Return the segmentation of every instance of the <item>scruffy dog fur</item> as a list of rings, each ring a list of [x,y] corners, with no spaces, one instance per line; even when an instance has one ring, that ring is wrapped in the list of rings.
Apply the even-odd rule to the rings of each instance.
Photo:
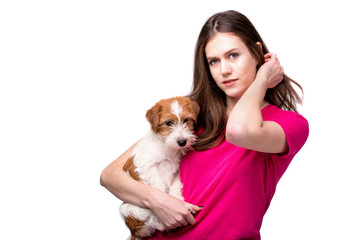
[[[123,168],[133,179],[140,181],[178,198],[183,200],[182,193],[182,185],[179,175],[179,165],[182,157],[186,152],[195,143],[196,138],[193,132],[197,117],[200,109],[197,103],[185,97],[174,97],[176,98],[164,99],[159,101],[150,109],[146,112],[146,117],[151,126],[151,130],[142,138],[136,146],[133,152],[125,164]],[[150,209],[142,208],[129,203],[123,203],[120,208],[121,215],[124,217],[126,225],[129,227],[131,234],[131,240],[141,239],[149,236],[156,230],[164,231],[164,226],[157,218]]]

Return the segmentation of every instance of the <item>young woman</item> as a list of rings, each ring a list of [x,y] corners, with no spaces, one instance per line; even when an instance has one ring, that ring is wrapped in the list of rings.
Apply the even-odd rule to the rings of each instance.
[[[120,199],[152,210],[171,232],[157,233],[150,239],[217,239],[260,239],[260,229],[263,217],[275,192],[276,185],[295,155],[305,143],[309,132],[307,120],[297,113],[296,106],[301,100],[290,83],[298,84],[283,74],[283,69],[275,54],[269,52],[263,41],[250,21],[243,15],[235,11],[227,11],[216,14],[209,19],[202,28],[196,44],[193,88],[189,97],[197,101],[201,109],[198,119],[198,139],[193,151],[183,157],[180,168],[180,173],[183,184],[183,193],[186,203],[134,180],[124,173],[122,166],[132,152],[134,145],[106,168],[101,175],[101,184]],[[194,217],[188,210],[190,206],[198,213]]]

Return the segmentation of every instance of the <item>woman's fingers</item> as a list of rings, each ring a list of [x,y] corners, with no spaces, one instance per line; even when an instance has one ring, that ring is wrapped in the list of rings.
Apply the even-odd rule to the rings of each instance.
[[[271,57],[271,53],[266,53],[264,56],[264,58],[270,58]]]
[[[175,223],[168,227],[168,229],[173,229],[179,227],[191,225],[195,224],[195,220],[194,215],[195,215],[200,211],[202,210],[202,207],[197,206],[189,203],[183,202],[186,209],[186,212],[183,212],[182,216],[179,216],[179,217]]]
[[[195,215],[202,210],[203,207],[202,206],[192,205],[194,204],[185,203],[185,208],[186,206],[189,212],[190,214],[191,212],[191,217],[187,216],[186,220],[187,220],[188,223],[193,224],[195,223],[195,218],[192,216]]]
[[[193,214],[195,214],[203,209],[203,206],[199,206],[191,204],[189,204],[191,208],[192,211],[190,212]]]

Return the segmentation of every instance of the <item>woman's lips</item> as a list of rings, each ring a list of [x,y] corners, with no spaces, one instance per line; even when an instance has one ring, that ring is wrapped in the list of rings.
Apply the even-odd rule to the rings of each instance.
[[[238,79],[226,79],[228,80],[224,80],[222,83],[226,86],[228,87],[233,85],[237,80]]]

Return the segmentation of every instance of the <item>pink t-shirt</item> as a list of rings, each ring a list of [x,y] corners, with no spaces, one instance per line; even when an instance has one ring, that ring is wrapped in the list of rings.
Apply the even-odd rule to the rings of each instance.
[[[225,141],[218,146],[206,151],[193,151],[184,156],[180,168],[180,174],[183,185],[183,196],[187,202],[204,207],[195,217],[196,223],[190,226],[178,229],[174,232],[168,233],[156,232],[152,239],[201,240],[220,240],[260,239],[260,229],[264,215],[274,194],[278,182],[295,155],[305,143],[309,133],[308,122],[300,115],[296,113],[282,110],[273,105],[269,105],[262,109],[263,121],[273,121],[279,124],[284,130],[289,148],[289,152],[283,155],[264,153],[241,148]]]

